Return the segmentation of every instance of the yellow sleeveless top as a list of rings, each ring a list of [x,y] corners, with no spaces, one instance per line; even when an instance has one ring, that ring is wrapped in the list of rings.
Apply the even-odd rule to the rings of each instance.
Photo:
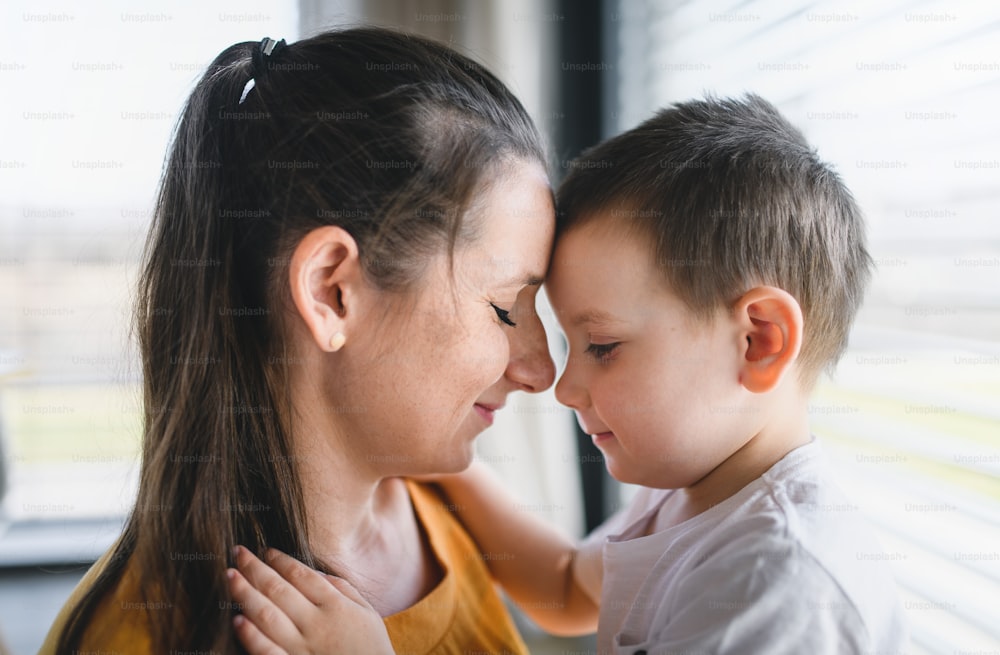
[[[417,518],[444,573],[443,578],[432,591],[410,608],[384,618],[384,622],[397,655],[453,654],[469,655],[473,653],[509,655],[527,655],[528,651],[499,595],[481,554],[464,528],[446,507],[444,499],[432,486],[408,481],[407,485]],[[137,598],[137,582],[134,570],[128,567],[118,585],[96,609],[80,646],[79,651],[114,652],[142,655],[153,653],[145,612],[171,608],[151,606]],[[106,564],[109,554],[105,554],[85,575],[56,619],[40,651],[40,655],[54,655],[56,644],[69,612]]]

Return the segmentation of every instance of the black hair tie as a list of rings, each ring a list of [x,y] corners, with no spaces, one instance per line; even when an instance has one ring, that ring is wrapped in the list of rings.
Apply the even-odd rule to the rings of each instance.
[[[287,46],[285,39],[278,41],[265,37],[251,55],[252,59],[251,65],[256,75],[250,78],[244,87],[240,98],[238,104],[243,104],[248,94],[256,85],[256,76],[263,74],[266,70],[267,60],[274,57]]]

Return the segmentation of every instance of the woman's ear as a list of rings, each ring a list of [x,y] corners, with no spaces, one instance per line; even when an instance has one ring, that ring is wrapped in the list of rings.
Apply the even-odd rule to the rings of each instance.
[[[800,305],[792,295],[777,287],[761,286],[747,291],[735,304],[734,316],[739,325],[742,359],[740,366],[740,382],[748,390],[754,393],[763,393],[774,389],[797,359],[801,347],[804,322]]]
[[[326,226],[310,230],[294,249],[289,264],[289,280],[292,299],[296,308],[320,349],[327,352],[339,350],[349,338],[345,324],[349,312],[354,311],[354,294],[362,278],[361,265],[356,241],[346,230],[335,226]]]

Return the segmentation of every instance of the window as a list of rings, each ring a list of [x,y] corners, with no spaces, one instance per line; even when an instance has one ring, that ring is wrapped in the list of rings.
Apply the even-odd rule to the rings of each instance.
[[[137,268],[164,155],[177,114],[198,75],[224,45],[267,33],[293,36],[297,31],[296,3],[248,2],[237,9],[187,0],[157,11],[133,8],[125,3],[87,7],[74,4],[13,2],[4,7],[9,36],[0,47],[0,75],[7,99],[0,110],[6,127],[0,161],[0,409],[0,431],[6,487],[0,518],[8,527],[0,541],[0,565],[55,559],[78,561],[102,552],[115,536],[135,494],[141,419],[138,364],[130,342],[132,296]]]
[[[813,427],[838,467],[844,489],[876,525],[898,581],[918,652],[994,652],[1000,642],[1000,551],[1000,328],[1000,226],[994,218],[1000,198],[1000,126],[993,115],[1000,100],[1000,62],[996,50],[1000,9],[989,4],[903,2],[861,4],[749,2],[744,3],[616,2],[608,26],[615,72],[608,134],[630,128],[661,106],[712,92],[724,97],[754,90],[776,104],[828,161],[834,164],[867,213],[871,250],[879,268],[837,374],[823,381],[811,405]]]

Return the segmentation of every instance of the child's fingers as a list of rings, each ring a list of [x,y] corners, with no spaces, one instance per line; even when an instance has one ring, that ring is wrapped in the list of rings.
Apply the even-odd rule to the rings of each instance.
[[[365,608],[374,610],[368,602],[352,584],[345,579],[334,575],[325,575],[326,581],[344,596],[355,603]]]
[[[252,622],[257,630],[265,635],[269,640],[286,646],[298,643],[301,639],[301,631],[289,616],[259,591],[236,569],[227,569],[227,576],[230,593],[236,603],[241,607],[245,622]]]
[[[301,629],[307,620],[311,618],[316,608],[315,604],[304,596],[298,589],[288,582],[272,568],[253,555],[249,550],[241,546],[237,546],[235,559],[239,571],[252,587],[278,609],[283,616],[298,628]],[[255,620],[259,628],[267,628]]]
[[[365,642],[366,652],[371,654],[382,653],[389,655],[394,655],[394,650],[382,618],[353,585],[346,580],[337,576],[327,575],[326,578],[330,586],[334,587],[339,594],[351,602],[344,606],[346,610],[343,615],[358,632],[365,635]]]
[[[287,652],[272,641],[265,635],[249,620],[243,616],[237,615],[234,619],[234,629],[240,642],[250,655],[287,655]]]
[[[329,603],[330,586],[324,581],[324,575],[299,561],[276,549],[268,549],[266,555],[268,564],[307,599],[315,605],[320,606]]]

